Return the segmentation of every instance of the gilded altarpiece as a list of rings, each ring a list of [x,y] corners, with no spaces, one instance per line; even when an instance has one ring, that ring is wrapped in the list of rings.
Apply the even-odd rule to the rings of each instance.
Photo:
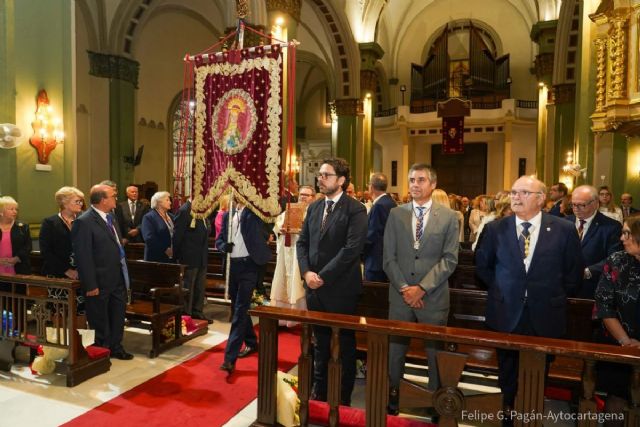
[[[614,132],[630,136],[640,135],[640,77],[637,72],[640,67],[640,38],[638,30],[640,26],[640,2],[629,8],[626,2],[624,7],[617,7],[617,1],[603,1],[595,13],[589,16],[597,28],[593,43],[593,54],[595,62],[595,104],[592,118],[592,131],[597,132]]]

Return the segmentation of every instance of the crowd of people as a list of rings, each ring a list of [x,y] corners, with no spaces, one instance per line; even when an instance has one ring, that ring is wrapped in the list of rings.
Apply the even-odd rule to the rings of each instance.
[[[622,194],[618,207],[609,187],[577,186],[571,193],[564,183],[554,183],[547,192],[546,185],[534,177],[519,177],[508,190],[471,199],[437,189],[437,172],[427,164],[415,164],[409,169],[407,203],[400,204],[387,192],[388,178],[382,173],[371,174],[368,190],[358,194],[350,182],[350,167],[342,158],[325,159],[317,176],[318,189],[288,180],[281,201],[283,212],[272,229],[244,203],[237,201],[230,211],[226,195],[217,213],[206,219],[192,220],[189,200],[174,215],[169,192],[156,192],[148,203],[140,202],[137,186],[126,187],[126,199],[117,204],[118,186],[107,180],[90,188],[88,209],[82,191],[67,185],[54,194],[59,211],[43,220],[39,236],[43,263],[41,275],[79,279],[82,285],[79,307],[96,333],[96,344],[110,349],[112,357],[128,360],[134,357],[122,347],[125,308],[130,287],[124,248],[129,242],[145,242],[144,260],[158,262],[176,262],[187,265],[183,286],[190,291],[184,313],[212,322],[203,312],[209,236],[215,237],[216,247],[230,257],[229,293],[233,309],[230,334],[221,369],[232,375],[237,359],[256,352],[258,343],[248,311],[254,291],[271,257],[268,240],[277,240],[277,261],[271,291],[272,305],[334,313],[355,314],[363,279],[389,283],[389,319],[445,326],[449,310],[448,279],[457,266],[460,245],[473,247],[477,274],[487,287],[486,327],[499,332],[563,338],[568,296],[595,299],[595,316],[603,322],[594,339],[625,346],[640,347],[640,304],[640,216],[629,193]],[[31,241],[29,227],[18,220],[18,204],[12,197],[0,197],[0,274],[30,274]],[[327,368],[330,356],[331,328],[315,326],[313,399],[327,399]],[[356,372],[356,345],[353,331],[340,330],[340,356],[342,363],[341,404],[350,405]],[[407,340],[391,339],[389,354],[389,414],[399,413],[399,383],[403,375]],[[499,382],[505,407],[513,407],[518,380],[518,353],[498,350]],[[619,408],[628,397],[628,367],[603,363],[606,381],[601,387],[610,393],[609,408]],[[428,341],[424,344],[429,364],[429,389],[438,388],[437,342]],[[291,227],[292,203],[303,214],[297,227]]]

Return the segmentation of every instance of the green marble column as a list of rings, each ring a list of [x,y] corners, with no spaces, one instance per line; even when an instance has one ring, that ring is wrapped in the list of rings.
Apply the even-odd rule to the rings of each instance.
[[[373,171],[373,150],[375,103],[375,98],[378,81],[377,73],[375,67],[377,61],[383,57],[384,53],[380,45],[374,42],[368,43],[360,43],[359,47],[361,59],[360,64],[360,92],[363,99],[364,110],[364,124],[362,138],[359,142],[357,150],[359,167],[356,172],[356,190],[365,190],[370,175]]]
[[[557,27],[558,23],[556,19],[551,21],[540,21],[533,25],[530,36],[532,41],[539,45],[539,51],[534,63],[536,75],[538,82],[545,85],[550,90],[552,90],[552,77],[554,65],[554,59],[555,43],[549,40],[555,40]],[[536,170],[538,177],[544,180],[552,176],[557,177],[557,171],[549,171],[557,161],[552,154],[557,151],[553,143],[556,140],[547,141],[548,138],[553,138],[556,132],[551,132],[547,127],[547,123],[541,122],[538,127],[538,134],[536,144]],[[550,118],[544,114],[539,114],[539,118],[546,118],[548,123],[553,121],[553,117]],[[546,105],[540,104],[539,108],[546,108]],[[543,129],[548,129],[545,133]],[[552,151],[550,154],[548,150]]]
[[[14,14],[14,4],[13,0],[0,0],[0,123],[16,123],[15,92],[15,77]],[[0,149],[0,170],[4,171],[0,176],[0,195],[15,195],[17,191],[16,158],[16,149]]]
[[[109,78],[109,126],[110,148],[110,179],[117,183],[120,194],[124,194],[124,188],[133,181],[133,167],[131,163],[134,156],[135,96],[135,90],[137,89],[139,66],[138,62],[124,57],[93,52],[89,52],[90,64],[90,74],[99,77]]]
[[[343,158],[348,161],[351,169],[352,180],[355,186],[358,178],[355,173],[358,165],[357,162],[356,150],[358,139],[359,129],[363,112],[363,102],[359,99],[352,98],[348,99],[340,99],[334,101],[335,109],[337,120],[333,125],[337,127],[332,133],[332,142],[331,140],[332,155]]]
[[[575,120],[575,85],[571,84],[559,85],[554,87],[555,112],[553,141],[555,142],[554,146],[552,168],[551,175],[553,183],[558,182],[560,178],[560,171],[566,162],[567,152],[574,152],[575,132],[574,126]],[[551,185],[551,180],[548,184]]]

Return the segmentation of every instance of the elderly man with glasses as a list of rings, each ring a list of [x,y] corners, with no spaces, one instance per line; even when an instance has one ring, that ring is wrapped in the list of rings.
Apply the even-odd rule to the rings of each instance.
[[[580,239],[583,259],[585,264],[582,283],[577,290],[576,296],[582,298],[593,299],[594,295],[606,258],[613,253],[624,249],[619,239],[622,227],[620,223],[599,212],[598,191],[594,186],[583,185],[574,189],[571,198],[571,204],[574,214],[565,218],[574,223]]]
[[[477,275],[488,285],[486,323],[489,328],[499,332],[533,336],[560,338],[565,334],[567,309],[567,299],[581,281],[583,265],[578,234],[569,221],[541,212],[545,204],[546,192],[545,184],[533,177],[523,176],[514,182],[511,191],[511,207],[514,215],[488,223],[484,229],[477,247],[475,255]],[[503,404],[508,411],[513,407],[518,386],[519,356],[517,351],[497,350],[499,372],[498,382],[503,394]]]

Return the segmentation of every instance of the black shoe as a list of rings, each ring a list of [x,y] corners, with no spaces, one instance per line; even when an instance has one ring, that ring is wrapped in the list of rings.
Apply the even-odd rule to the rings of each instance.
[[[227,371],[228,375],[231,375],[233,372],[235,368],[235,365],[229,362],[225,362],[221,364],[220,369],[220,370]]]
[[[399,388],[391,386],[389,390],[389,399],[388,403],[387,412],[389,415],[393,415],[395,416],[399,414]]]
[[[238,358],[244,358],[254,353],[257,353],[258,351],[259,350],[255,347],[248,346],[244,345],[246,346],[238,353]]]
[[[208,324],[210,324],[214,323],[214,320],[208,316],[203,313],[199,312],[191,315],[191,316],[193,319],[202,320],[206,320]]]
[[[125,351],[126,350],[122,350],[120,351],[111,353],[111,358],[115,358],[121,360],[130,360],[134,358],[134,355]]]

